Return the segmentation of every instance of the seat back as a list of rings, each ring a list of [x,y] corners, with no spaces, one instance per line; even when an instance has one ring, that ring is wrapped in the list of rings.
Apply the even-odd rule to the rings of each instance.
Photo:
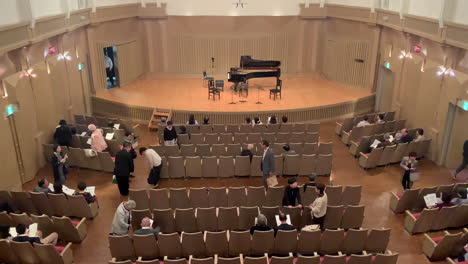
[[[294,262],[294,257],[292,256],[287,256],[283,257],[279,256],[272,256],[270,262],[270,264],[293,264]]]
[[[393,154],[391,161],[391,163],[396,163],[401,161],[403,157],[406,152],[406,150],[408,147],[408,143],[401,143],[399,144],[398,144],[396,149]]]
[[[327,193],[328,205],[335,206],[340,205],[342,198],[342,191],[343,187],[339,185],[334,186],[328,185],[327,184],[325,191],[326,195]]]
[[[246,140],[239,140],[242,142],[238,142],[234,144],[228,144],[227,147],[227,151],[226,149],[227,156],[232,156],[234,157],[240,155],[241,151],[241,144],[246,142]]]
[[[10,216],[12,221],[15,227],[16,226],[19,224],[22,224],[26,226],[28,226],[32,224],[33,223],[30,217],[25,213],[18,214],[14,213],[11,213]]]
[[[217,264],[241,264],[244,262],[241,260],[241,256],[237,256],[239,257],[226,258],[222,257],[218,257],[217,262]]]
[[[331,154],[327,155],[318,155],[317,159],[316,174],[319,175],[330,175],[331,172],[332,162],[333,155]]]
[[[216,212],[216,208],[212,207],[210,208],[197,208],[196,211],[196,218],[198,230],[203,231],[217,231],[218,229],[218,224]]]
[[[366,250],[370,253],[381,253],[385,252],[386,249],[389,242],[390,234],[391,229],[383,228],[381,229],[371,229],[369,233],[368,232],[368,236],[366,244]]]
[[[251,186],[247,187],[247,206],[260,206],[265,205],[266,196],[264,187],[258,186],[260,187],[256,187]]]
[[[64,194],[48,194],[48,197],[54,211],[56,215],[65,216],[69,216],[71,212],[69,204],[67,199]]]
[[[285,214],[290,216],[291,222],[291,223],[294,227],[298,229],[301,228],[301,213],[302,209],[298,207],[289,207],[283,206],[280,210]]]
[[[169,258],[177,258],[182,256],[182,248],[179,235],[176,233],[172,233],[168,234],[159,234],[158,237],[159,252],[160,256],[166,256]]]
[[[247,198],[246,189],[243,187],[228,187],[228,195],[227,193],[228,201],[228,206],[231,207],[245,206],[247,203]]]
[[[170,188],[169,191],[169,195],[170,207],[173,209],[182,209],[191,208],[190,203],[186,188]]]
[[[318,144],[316,143],[312,143],[306,142],[305,144],[304,142],[303,153],[303,154],[308,155],[310,155],[317,154],[318,150]]]
[[[85,222],[78,226],[75,227],[72,223],[71,219],[65,216],[61,217],[57,217],[53,216],[52,218],[56,229],[55,229],[58,233],[59,239],[64,241],[76,243],[81,243],[81,241],[85,238],[87,230]],[[76,228],[80,228],[79,230]]]
[[[296,262],[296,264],[319,264],[320,262],[320,256],[318,255],[313,255],[309,256],[303,255],[298,255]]]
[[[196,146],[196,156],[206,157],[207,156],[211,156],[211,152],[210,145],[206,144],[199,144],[197,145]]]
[[[53,232],[55,232],[56,228],[55,224],[54,224],[49,216],[42,214],[44,215],[37,216],[39,215],[31,215],[31,218],[34,223],[38,223],[38,230],[41,230],[43,238],[44,237],[46,237]]]
[[[68,202],[71,209],[71,216],[79,217],[80,218],[85,217],[89,219],[93,218],[95,213],[93,213],[90,206],[82,195],[70,195],[72,196],[68,196]]]
[[[362,187],[363,186],[359,185],[351,186],[353,185],[349,185],[344,188],[344,189],[342,193],[341,202],[341,204],[345,206],[352,205],[359,205],[361,198],[361,193]]]
[[[184,232],[181,234],[182,250],[182,256],[187,257],[191,256],[198,257],[205,257],[206,255],[206,251],[204,239],[203,235],[201,232],[189,233]]]
[[[214,178],[218,177],[218,167],[217,158],[214,156],[209,156],[207,157],[203,157],[202,160],[202,171],[203,177],[210,178]]]
[[[274,248],[274,253],[280,255],[288,255],[291,251],[291,253],[295,253],[297,250],[298,239],[297,234],[297,230],[290,230],[286,231],[282,230],[278,230],[276,234]]]
[[[181,146],[184,145],[190,144],[190,141],[189,134],[178,134],[177,141]]]
[[[342,218],[341,227],[347,230],[353,228],[357,229],[361,227],[364,219],[364,211],[365,207],[363,205],[357,206],[350,205],[346,207],[346,208]]]
[[[277,214],[278,216],[280,211],[279,206],[262,206],[261,208],[261,212],[267,219],[267,225],[271,228],[273,228],[277,226],[275,217]]]
[[[212,126],[210,125],[206,125],[202,124],[202,126],[201,124],[199,128],[200,132],[201,133],[205,134],[207,133],[211,133],[212,131]]]
[[[435,217],[432,223],[432,227],[431,230],[440,230],[448,228],[451,220],[455,217],[456,217],[457,206],[452,206],[448,207],[444,207],[440,209],[438,213]]]
[[[185,173],[184,160],[182,157],[175,157],[169,156],[168,161],[169,170],[169,174],[170,178],[183,178],[185,177]]]
[[[446,257],[454,255],[454,250],[456,246],[460,241],[462,234],[460,231],[459,233],[451,234],[445,234],[441,241],[437,243],[436,243],[435,247],[431,253],[426,246],[425,242],[423,246],[423,251],[426,255],[431,261],[436,261],[445,259]]]
[[[395,152],[397,147],[397,145],[391,145],[393,146],[389,146],[385,147],[382,153],[378,162],[377,161],[377,166],[381,166],[386,165],[391,163]]]
[[[196,155],[196,149],[194,144],[181,144],[180,148],[180,152],[183,157],[192,157]]]
[[[154,220],[161,228],[161,232],[164,233],[172,233],[176,231],[175,224],[174,214],[172,210],[173,209],[153,209],[153,214]]]
[[[396,264],[398,259],[398,253],[389,253],[385,254],[377,253],[373,262],[373,264]]]
[[[219,139],[218,134],[208,133],[206,134],[205,135],[205,143],[210,145],[213,144],[217,144],[219,143]]]
[[[242,206],[240,207],[239,208],[239,229],[242,230],[247,230],[255,224],[255,219],[258,215],[259,214],[259,210],[257,206],[250,207],[246,207]]]
[[[323,232],[321,240],[320,251],[319,249],[320,254],[336,254],[343,248],[344,238],[344,231],[343,229],[335,230],[328,230],[328,229]],[[328,216],[328,211],[327,214]]]
[[[233,177],[234,175],[234,160],[232,156],[223,156],[219,157],[218,176],[221,177]]]
[[[222,207],[218,208],[218,230],[238,230],[239,228],[239,220],[238,211],[236,207]]]
[[[344,208],[342,205],[336,206],[329,206],[331,205],[327,206],[327,211],[325,217],[324,224],[324,228],[329,229],[336,229],[340,228],[344,210]]]
[[[28,214],[37,214],[37,210],[34,205],[28,192],[16,191],[11,191],[10,193],[11,195],[13,206],[16,209],[20,212],[24,212]]]
[[[181,209],[177,208],[176,210],[175,208],[175,221],[176,231],[179,232],[196,232],[198,231],[197,222],[195,216],[195,212],[193,208]]]
[[[229,234],[229,255],[234,256],[232,255],[237,255],[241,254],[246,255],[250,255],[251,251],[251,244],[252,244],[250,231],[246,230],[247,231],[230,231]]]
[[[189,190],[189,194],[190,206],[193,208],[199,208],[197,207],[205,208],[209,207],[208,193],[208,189],[206,188],[190,188]]]
[[[290,143],[304,143],[305,139],[305,132],[293,132],[290,137]]]
[[[109,172],[113,173],[114,169],[114,161],[112,158],[110,153],[108,152],[99,152],[97,153],[100,164],[101,169],[105,172]]]
[[[318,150],[318,154],[326,155],[331,154],[332,154],[333,142],[321,142],[319,145]]]
[[[191,134],[190,137],[190,143],[193,144],[204,144],[205,142],[204,138],[204,134]]]
[[[418,211],[420,211],[426,207],[426,202],[425,204],[424,196],[425,196],[432,193],[436,193],[437,186],[433,186],[435,187],[426,187],[422,189],[421,190],[418,195],[416,205],[415,203],[414,208]]]
[[[299,174],[300,162],[300,156],[298,155],[288,155],[284,157],[283,171],[283,175],[297,175]]]
[[[0,239],[0,262],[3,263],[19,263],[19,260],[15,253],[12,249],[10,242],[5,239]]]
[[[273,187],[269,187],[267,190],[266,195],[265,205],[268,206],[278,206],[282,204],[282,200],[284,193],[285,188],[282,186],[277,186]]]
[[[10,246],[16,256],[20,259],[21,263],[34,264],[40,264],[41,262],[32,245],[28,242],[18,242],[10,241]]]
[[[191,258],[189,263],[192,264],[215,264],[215,261],[213,257],[201,258],[191,257],[193,258]]]
[[[406,230],[410,233],[412,234],[426,232],[430,231],[432,227],[434,220],[438,214],[440,209],[436,208],[432,209],[427,209],[425,208],[420,214],[414,222],[412,217],[408,215],[406,216],[404,225]],[[409,211],[407,211],[407,215],[409,213],[410,215]]]
[[[49,244],[40,244],[34,243],[34,250],[37,255],[42,263],[61,264],[65,264],[65,263],[61,256],[58,252],[54,247],[53,245]]]
[[[205,234],[205,240],[206,252],[208,256],[218,255],[219,256],[229,256],[229,248],[227,231],[223,231],[215,232],[207,231]]]
[[[310,175],[316,172],[316,155],[314,154],[311,155],[303,154],[300,161],[299,175]]]
[[[323,262],[322,260],[321,264],[345,264],[346,262],[346,256],[344,255],[328,255],[328,254],[323,257]]]
[[[135,231],[141,228],[141,221],[146,217],[152,219],[151,211],[149,209],[145,209],[141,210],[133,209],[131,212],[132,219],[131,220],[132,227],[133,231]]]
[[[235,159],[235,166],[234,175],[237,176],[249,176],[251,168],[250,167],[250,157],[248,156],[236,156]]]
[[[169,197],[168,194],[167,189],[151,189],[150,191],[149,189],[150,208],[151,210],[156,209],[169,209],[170,207]]]
[[[231,133],[220,133],[220,139],[219,137],[220,143],[225,144],[229,144],[233,143],[233,134]]]
[[[132,238],[127,235],[118,236],[114,235],[109,235],[108,237],[109,243],[109,247],[111,252],[111,256],[117,259],[118,260],[122,260],[133,259],[136,257],[134,249],[133,244]]]
[[[251,163],[251,167],[250,176],[262,176],[263,174],[263,172],[261,170],[261,166],[262,156],[253,156]]]
[[[208,192],[209,206],[210,207],[227,207],[228,205],[228,196],[225,187],[216,188],[214,187],[210,187]]]
[[[239,132],[242,133],[251,133],[252,131],[252,125],[250,124],[240,124],[240,125],[239,129],[240,128]]]
[[[343,247],[343,253],[347,255],[354,254],[360,254],[365,248],[368,234],[368,230],[366,229],[349,229],[346,233],[345,235]]]
[[[408,189],[403,192],[403,194],[398,200],[394,208],[390,208],[396,213],[401,213],[405,211],[406,210],[412,210],[417,201],[417,198],[419,194],[420,189]]]
[[[30,196],[33,203],[38,212],[38,214],[45,214],[49,216],[51,216],[55,213],[47,195],[46,194],[42,192],[38,193],[34,192],[30,192]]]
[[[149,199],[147,191],[144,189],[129,189],[129,198],[130,200],[134,200],[136,203],[136,207],[135,209],[139,210],[148,209],[149,207]]]
[[[299,234],[297,249],[297,252],[303,255],[314,255],[314,253],[319,251],[321,242],[321,232],[320,230],[316,230],[310,231],[302,230]]]

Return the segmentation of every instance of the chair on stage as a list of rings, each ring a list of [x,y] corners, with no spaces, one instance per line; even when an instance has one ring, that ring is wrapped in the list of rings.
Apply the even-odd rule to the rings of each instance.
[[[211,83],[209,82],[215,80],[213,79],[215,78],[211,77],[208,76],[206,71],[203,71],[203,83],[202,85],[204,86],[206,80],[207,84]]]
[[[276,99],[276,98],[278,95],[278,93],[281,100],[282,96],[281,98],[282,84],[282,80],[278,79],[277,81],[276,88],[272,89],[270,89],[269,99],[270,97],[270,100],[273,93],[273,97],[275,101]]]
[[[215,80],[215,88],[220,90],[223,91],[224,91],[224,80]]]
[[[212,79],[208,81],[208,99],[210,99],[210,97],[213,97],[213,100],[215,100],[215,96],[218,96],[218,99],[220,99],[220,94],[221,90],[218,88],[216,88],[214,83],[213,79]],[[223,85],[224,87],[224,84]]]

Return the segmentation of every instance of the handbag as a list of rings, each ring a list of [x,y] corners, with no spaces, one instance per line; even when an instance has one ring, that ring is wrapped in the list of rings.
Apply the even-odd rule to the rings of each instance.
[[[112,177],[112,184],[117,184],[116,176],[114,174]]]
[[[276,175],[273,175],[267,178],[267,183],[268,187],[273,187],[277,185],[278,185],[278,181]]]
[[[84,149],[84,153],[86,157],[95,157],[97,156],[97,152],[92,149]]]
[[[412,182],[419,181],[420,177],[420,173],[418,172],[413,172],[415,173],[410,173],[410,181]]]

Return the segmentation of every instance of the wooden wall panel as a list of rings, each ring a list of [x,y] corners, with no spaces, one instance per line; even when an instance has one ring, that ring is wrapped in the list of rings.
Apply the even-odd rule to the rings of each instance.
[[[55,103],[55,110],[57,119],[71,120],[68,114],[68,108],[70,105],[70,92],[68,88],[68,76],[65,61],[63,60],[57,60],[58,55],[48,59],[47,62],[50,71],[51,87],[52,92]]]
[[[143,70],[142,49],[140,41],[133,41],[122,45],[119,45],[117,48],[119,73],[120,81],[120,85],[125,85],[129,84],[134,81],[143,74]]]
[[[2,172],[0,175],[0,190],[13,190],[17,191],[21,190],[22,183],[18,167],[17,159],[15,153],[15,148],[10,127],[10,123],[8,119],[2,116],[0,119],[0,147],[4,154],[0,160],[0,165]],[[4,106],[1,103],[0,106]]]

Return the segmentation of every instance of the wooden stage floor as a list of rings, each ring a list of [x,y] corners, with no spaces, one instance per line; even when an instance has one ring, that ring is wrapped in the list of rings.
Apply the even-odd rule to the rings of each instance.
[[[97,97],[104,99],[127,104],[148,107],[180,110],[203,111],[226,111],[233,112],[282,110],[304,108],[341,103],[361,98],[371,94],[367,91],[360,89],[349,87],[330,81],[318,76],[295,75],[282,77],[283,83],[283,92],[281,100],[269,99],[269,89],[273,89],[276,82],[274,78],[255,79],[249,80],[249,93],[247,98],[241,98],[237,94],[232,92],[230,88],[232,84],[225,79],[225,88],[221,95],[221,100],[208,100],[207,87],[202,85],[202,79],[198,78],[178,76],[154,76],[139,80],[125,86],[96,92]],[[237,104],[228,104],[233,100]],[[262,104],[255,104],[259,99]],[[247,100],[241,104],[242,99]]]

